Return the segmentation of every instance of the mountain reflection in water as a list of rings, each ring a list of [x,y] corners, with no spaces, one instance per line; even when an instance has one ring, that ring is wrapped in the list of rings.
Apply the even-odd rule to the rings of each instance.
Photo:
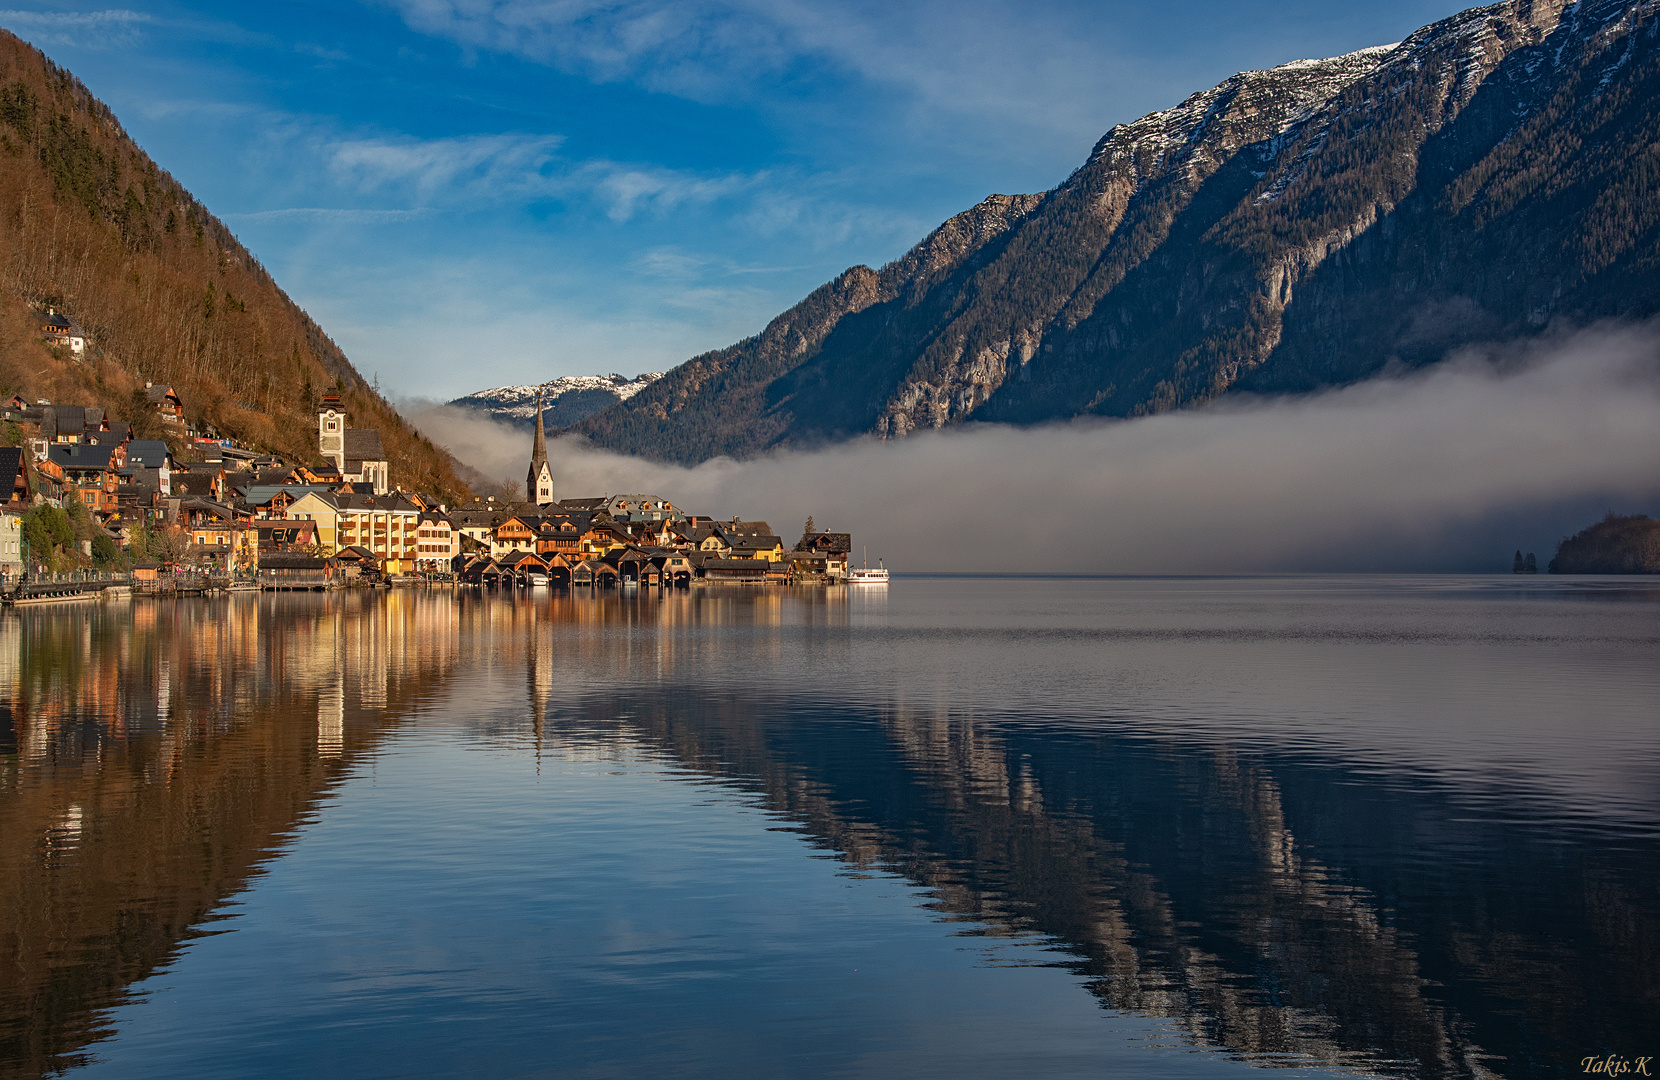
[[[135,988],[201,935],[236,930],[237,895],[259,894],[263,870],[330,814],[331,799],[404,739],[443,730],[473,746],[554,761],[626,752],[662,763],[680,780],[743,792],[855,876],[891,874],[916,885],[957,935],[1048,942],[1038,961],[1072,970],[1106,1008],[1172,1023],[1189,1043],[1262,1064],[1326,1065],[1408,1076],[1561,1076],[1590,1054],[1645,1054],[1660,1014],[1660,799],[1654,784],[1660,598],[1652,588],[1451,579],[1158,581],[909,579],[884,592],[753,590],[503,598],[400,591],[33,609],[0,621],[0,948],[0,1076],[38,1076],[101,1056]]]

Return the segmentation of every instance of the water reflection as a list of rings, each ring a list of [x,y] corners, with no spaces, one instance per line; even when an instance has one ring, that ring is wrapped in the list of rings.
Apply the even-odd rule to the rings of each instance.
[[[1457,596],[1406,620],[1384,600],[1281,589],[1208,595],[1171,588],[1104,614],[1097,596],[1080,616],[1069,585],[1023,601],[966,601],[910,583],[912,593],[754,590],[540,597],[532,601],[420,592],[263,597],[32,611],[0,620],[7,731],[0,731],[0,933],[11,978],[0,982],[0,1071],[35,1076],[73,1064],[107,1029],[100,1018],[194,935],[217,931],[227,903],[324,805],[329,790],[411,724],[456,728],[477,742],[593,761],[624,746],[672,764],[690,779],[741,787],[855,874],[894,873],[927,889],[931,905],[966,934],[1047,939],[1105,1007],[1170,1020],[1194,1043],[1264,1063],[1309,1062],[1410,1076],[1557,1076],[1587,1053],[1640,1051],[1660,1010],[1653,787],[1574,813],[1539,795],[1584,782],[1576,761],[1561,758],[1548,778],[1526,744],[1574,718],[1483,650],[1510,658],[1538,619],[1528,670],[1581,704],[1606,704],[1584,738],[1642,764],[1657,760],[1653,725],[1620,718],[1626,697],[1640,716],[1652,671],[1611,687],[1607,676],[1653,655],[1653,601],[1621,594],[1619,611],[1571,598],[1587,624],[1508,593],[1492,601],[1521,608],[1497,630],[1477,599]],[[1418,714],[1406,687],[1422,684],[1450,647],[1490,711],[1469,721],[1513,736],[1474,761],[1465,732]],[[1531,764],[1475,797],[1442,763],[1475,772],[1521,754]],[[1339,678],[1352,696],[1298,697]]]

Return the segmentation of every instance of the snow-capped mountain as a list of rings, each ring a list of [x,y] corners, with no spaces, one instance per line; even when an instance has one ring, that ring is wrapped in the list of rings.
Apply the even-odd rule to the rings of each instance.
[[[544,422],[549,428],[565,427],[591,416],[621,401],[627,400],[663,376],[661,372],[641,374],[631,379],[619,374],[596,376],[565,376],[537,385],[502,386],[477,392],[452,400],[450,405],[482,412],[496,419],[527,426],[533,424],[538,391],[542,393]]]
[[[1044,193],[993,196],[951,219],[886,267],[852,266],[746,340],[690,359],[626,402],[577,424],[598,446],[687,463],[872,434],[890,438],[970,420],[1030,424],[1086,415],[1135,416],[1199,405],[1232,391],[1299,392],[1363,379],[1388,368],[1430,365],[1465,344],[1528,336],[1553,323],[1660,316],[1660,22],[1656,0],[1507,0],[1442,19],[1396,44],[1239,74],[1172,107],[1109,130],[1074,173]]]

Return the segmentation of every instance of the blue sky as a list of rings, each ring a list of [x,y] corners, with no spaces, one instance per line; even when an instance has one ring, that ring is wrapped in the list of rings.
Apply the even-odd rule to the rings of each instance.
[[[1239,71],[1390,42],[1459,9],[1456,0],[1341,5],[1300,0],[1173,0],[1160,4],[984,0],[850,3],[734,0],[342,0],[336,3],[132,3],[120,9],[44,3],[0,11],[0,24],[36,44],[111,104],[135,139],[226,222],[307,310],[392,397],[441,397],[562,375],[658,370],[748,335],[846,266],[890,261],[946,218],[992,193],[1043,191],[1061,181],[1111,125],[1172,104]]]

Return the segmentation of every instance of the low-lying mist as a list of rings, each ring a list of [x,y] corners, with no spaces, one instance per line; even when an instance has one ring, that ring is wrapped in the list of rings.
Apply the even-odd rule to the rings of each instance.
[[[1462,351],[1432,368],[1293,399],[1229,398],[1207,408],[1132,420],[1084,420],[1033,428],[969,425],[887,442],[860,440],[813,451],[789,451],[741,462],[721,458],[689,469],[618,455],[569,437],[549,441],[558,497],[647,491],[695,513],[768,520],[789,546],[810,513],[820,529],[853,532],[855,549],[900,571],[1227,572],[1337,570],[1506,571],[1516,548],[1538,552],[1542,567],[1563,537],[1611,510],[1652,513],[1660,501],[1660,325],[1607,325],[1549,335],[1523,344]],[[522,486],[531,447],[527,432],[447,406],[408,409],[415,424],[483,474]]]

